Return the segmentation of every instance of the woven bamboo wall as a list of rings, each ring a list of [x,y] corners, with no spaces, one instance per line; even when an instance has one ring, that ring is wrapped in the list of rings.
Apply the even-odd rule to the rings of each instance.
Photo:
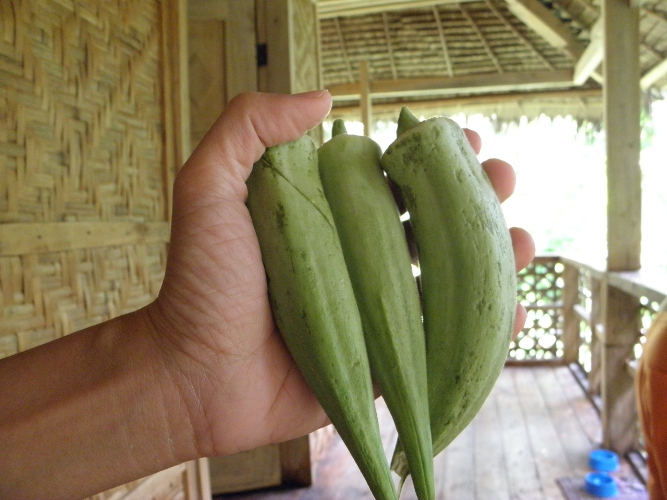
[[[0,218],[5,230],[17,223],[64,224],[82,222],[113,222],[148,223],[166,220],[163,147],[163,116],[161,88],[159,2],[72,1],[2,1],[2,18],[0,112],[0,161],[3,167],[0,177]],[[0,260],[0,286],[3,306],[0,310],[0,344],[4,355],[23,350],[145,304],[158,290],[164,264],[165,243],[113,246],[34,254],[32,248],[14,251],[3,241]],[[3,238],[23,238],[25,234],[4,232]],[[105,243],[97,239],[89,243],[92,248]],[[28,254],[6,255],[24,251]]]
[[[173,117],[179,114],[177,98],[164,99],[174,82],[168,72],[173,69],[169,21],[178,10],[179,0],[0,0],[0,229],[0,357],[8,356],[143,306],[156,296],[163,278],[168,237],[169,186],[177,163]],[[95,499],[170,498],[192,498],[195,469],[189,463],[99,495]]]

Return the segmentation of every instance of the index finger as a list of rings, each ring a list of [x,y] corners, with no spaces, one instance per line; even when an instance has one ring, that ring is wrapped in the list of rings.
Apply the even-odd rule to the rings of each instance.
[[[478,133],[472,130],[466,128],[462,128],[471,145],[475,153],[475,154],[479,154],[481,149],[481,145],[482,143],[481,138]]]

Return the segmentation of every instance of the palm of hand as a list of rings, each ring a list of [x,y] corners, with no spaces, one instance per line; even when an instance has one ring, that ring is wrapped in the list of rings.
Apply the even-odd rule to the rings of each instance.
[[[174,205],[171,240],[166,274],[160,295],[153,305],[152,321],[159,325],[161,350],[188,409],[202,454],[210,456],[231,453],[303,435],[326,423],[326,417],[293,362],[273,324],[261,256],[253,226],[245,204],[245,181],[253,164],[267,146],[296,138],[323,119],[329,107],[328,100],[320,98],[310,110],[285,123],[247,119],[258,114],[284,118],[289,101],[279,97],[255,94],[243,96],[233,101],[179,173],[174,188]]]

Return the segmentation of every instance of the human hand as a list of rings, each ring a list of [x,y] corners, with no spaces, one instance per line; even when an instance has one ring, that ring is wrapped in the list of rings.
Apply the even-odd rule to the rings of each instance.
[[[147,309],[154,327],[154,337],[190,418],[198,452],[202,456],[228,454],[304,435],[328,423],[326,415],[305,382],[283,343],[274,325],[267,295],[267,285],[256,235],[245,202],[247,191],[245,183],[253,164],[269,146],[296,139],[321,122],[330,109],[331,99],[326,91],[300,95],[242,94],[232,101],[180,171],[175,182],[172,235],[164,283],[158,298]],[[512,194],[515,179],[512,167],[500,160],[489,160],[483,165],[501,201]],[[534,250],[531,237],[523,230],[511,229],[518,270],[532,261]],[[476,152],[480,147],[479,135],[467,130],[467,134]],[[525,319],[525,310],[519,305],[516,330],[521,328]]]

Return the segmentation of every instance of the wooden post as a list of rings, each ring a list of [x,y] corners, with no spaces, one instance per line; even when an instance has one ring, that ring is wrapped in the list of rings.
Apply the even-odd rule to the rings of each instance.
[[[259,46],[264,47],[266,57],[259,69],[259,90],[264,92],[293,93],[304,92],[321,88],[321,75],[319,31],[317,15],[317,4],[309,0],[256,0],[256,12],[258,29],[257,38]],[[317,127],[308,133],[319,145],[323,139],[322,127]]]
[[[636,297],[605,283],[606,290],[603,311],[605,325],[602,355],[603,374],[601,387],[603,404],[602,421],[604,446],[623,455],[635,447],[637,440],[637,413],[634,389],[634,380],[627,368],[626,363],[638,338],[640,329],[640,304]]]
[[[641,230],[641,173],[639,164],[640,144],[639,10],[626,0],[602,0],[602,12],[604,39],[604,84],[603,88],[604,116],[607,139],[608,224],[607,235],[607,271],[636,270],[640,268]],[[603,413],[603,435],[605,446],[621,453],[627,452],[636,442],[637,417],[632,378],[625,367],[638,334],[639,304],[637,299],[604,283],[603,288],[604,305],[603,309],[602,378],[601,382]]]
[[[608,216],[608,271],[638,270],[640,266],[641,221],[641,173],[639,164],[640,150],[640,111],[641,103],[639,53],[639,10],[630,6],[626,0],[605,0],[601,3],[604,26],[604,84],[603,88],[604,116],[607,140]]]
[[[369,136],[371,135],[372,114],[372,108],[370,87],[368,63],[365,59],[359,62],[360,102],[361,118],[364,128],[364,135]]]
[[[321,73],[319,55],[318,26],[316,5],[309,0],[258,0],[256,10],[258,28],[257,39],[260,44],[266,44],[266,60],[260,70],[259,91],[285,93],[295,93],[313,90],[320,88],[320,77]]]
[[[578,303],[579,291],[579,270],[575,266],[568,264],[564,264],[563,279],[564,284],[562,301],[563,313],[563,338],[564,348],[563,361],[567,364],[578,361],[580,338],[580,320],[573,307]]]

